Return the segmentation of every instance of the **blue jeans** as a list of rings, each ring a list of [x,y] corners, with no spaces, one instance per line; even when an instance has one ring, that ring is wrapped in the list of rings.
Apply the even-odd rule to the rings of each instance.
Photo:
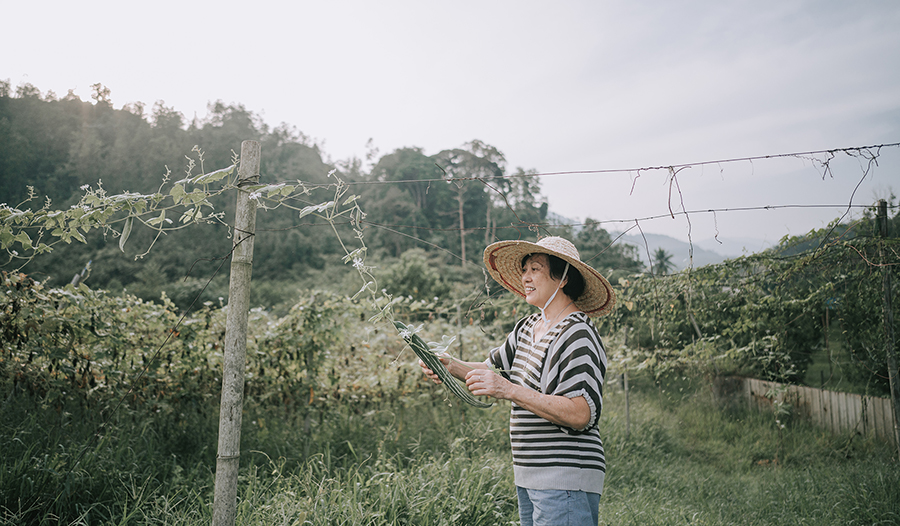
[[[580,491],[554,490],[536,490],[517,487],[519,510],[521,526],[597,526],[599,518],[599,506],[600,494]]]

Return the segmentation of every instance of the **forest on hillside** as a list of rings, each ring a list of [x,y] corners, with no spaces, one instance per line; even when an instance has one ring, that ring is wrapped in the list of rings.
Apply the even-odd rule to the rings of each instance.
[[[379,156],[374,150],[366,161],[355,158],[330,163],[318,144],[291,125],[283,124],[273,127],[238,104],[210,103],[207,116],[188,122],[181,113],[159,101],[151,109],[136,103],[114,110],[109,90],[98,84],[94,86],[93,101],[82,101],[72,94],[62,98],[26,84],[15,89],[0,83],[0,199],[13,207],[68,207],[78,202],[87,187],[113,193],[154,193],[165,181],[179,180],[193,163],[206,172],[230,166],[244,139],[261,142],[261,183],[299,182],[312,189],[329,184],[331,172],[354,187],[366,214],[364,225],[369,251],[378,261],[395,261],[411,249],[419,249],[433,266],[460,267],[464,261],[479,264],[483,247],[497,239],[522,238],[551,232],[574,236],[570,226],[549,225],[538,179],[522,168],[509,169],[502,152],[475,139],[463,145],[453,145],[431,156],[413,145]],[[153,242],[153,231],[136,229],[124,254],[115,239],[92,232],[84,243],[58,244],[52,252],[30,261],[22,270],[53,285],[64,285],[90,261],[89,285],[114,291],[126,290],[148,300],[158,299],[163,289],[179,305],[185,306],[231,247],[228,229],[218,223],[166,233],[146,256],[135,259]],[[341,278],[327,269],[342,256],[328,225],[285,209],[260,210],[253,272],[256,304],[269,307],[289,299],[284,283],[340,285]],[[609,234],[589,219],[575,238],[586,259],[599,268],[624,275],[642,270],[632,247],[613,244]],[[226,224],[234,214],[232,196],[211,202]],[[226,296],[223,279],[218,279],[203,299]],[[21,260],[3,261],[2,269],[19,268]]]

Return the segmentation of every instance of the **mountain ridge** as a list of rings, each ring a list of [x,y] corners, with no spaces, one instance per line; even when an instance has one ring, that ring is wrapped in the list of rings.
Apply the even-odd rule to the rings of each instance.
[[[720,263],[726,260],[762,251],[773,245],[763,240],[752,238],[710,238],[689,243],[664,234],[647,233],[643,234],[623,234],[619,232],[610,232],[611,237],[619,242],[636,247],[638,256],[649,270],[650,264],[650,258],[657,249],[661,248],[672,255],[672,262],[675,270],[685,270],[688,266],[697,267]]]

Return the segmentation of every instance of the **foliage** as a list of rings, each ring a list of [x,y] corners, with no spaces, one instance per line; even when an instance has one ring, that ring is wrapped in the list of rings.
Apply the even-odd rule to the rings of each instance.
[[[883,239],[878,236],[875,218],[869,214],[846,231],[830,233],[826,230],[808,235],[823,247],[796,261],[795,266],[821,286],[822,293],[819,298],[822,316],[827,308],[830,318],[837,320],[841,331],[841,343],[851,359],[844,372],[871,393],[889,393],[888,371],[886,362],[887,344],[886,329],[884,323],[885,273],[889,273],[893,282],[891,302],[896,310],[900,296],[898,284],[900,273],[898,242],[900,238],[900,214],[896,214],[891,221],[890,237]],[[900,321],[894,313],[894,334],[900,334]],[[895,339],[894,353],[900,352],[900,346]],[[789,240],[795,244],[799,240]]]
[[[124,249],[129,257],[143,253],[155,242],[157,249],[145,255],[144,262],[156,264],[165,286],[189,275],[210,273],[218,263],[210,260],[228,255],[230,247],[228,226],[218,221],[181,230],[173,229],[188,211],[192,221],[223,215],[232,218],[234,201],[221,192],[208,192],[203,201],[194,202],[203,186],[183,184],[186,196],[178,194],[178,183],[160,187],[181,166],[194,145],[209,145],[202,153],[195,146],[185,170],[185,180],[198,165],[222,167],[233,165],[242,140],[259,138],[265,153],[261,160],[261,172],[271,176],[299,179],[313,185],[324,183],[331,167],[323,163],[318,147],[302,134],[284,126],[272,130],[243,107],[212,103],[209,116],[184,129],[184,117],[159,102],[148,117],[140,104],[116,111],[107,102],[92,104],[69,97],[63,100],[42,100],[35,88],[26,96],[0,96],[0,136],[11,146],[0,152],[0,200],[4,202],[2,224],[15,230],[0,229],[0,244],[17,252],[1,266],[7,270],[20,269],[29,250],[40,248],[42,258],[29,262],[26,268],[31,275],[61,286],[88,261],[92,261],[91,284],[117,291],[136,283],[141,263],[122,256],[118,243],[130,216],[134,227]],[[264,278],[294,276],[323,265],[321,254],[308,248],[313,245],[339,255],[339,247],[330,241],[330,233],[320,227],[301,229],[298,215],[287,208],[270,211],[254,242],[268,256],[255,264],[254,276]],[[127,207],[138,202],[156,207],[154,216]],[[142,289],[146,300],[158,298],[158,290]],[[55,239],[79,242],[52,245],[49,234],[56,230]],[[156,228],[140,229],[139,215]],[[179,198],[185,206],[173,211]],[[53,212],[53,224],[44,220]]]
[[[201,374],[200,364],[206,369],[205,356],[201,363],[193,356],[191,343],[170,330],[177,318],[173,311],[174,305],[163,296],[161,305],[146,303],[132,296],[110,296],[83,286],[48,289],[25,275],[3,273],[0,312],[3,323],[2,355],[3,380],[13,396],[20,392],[39,401],[41,407],[59,412],[78,410],[108,411],[109,398],[129,392],[129,400],[133,408],[161,408],[160,404],[170,404],[169,394],[178,391],[178,386],[185,375]],[[164,342],[167,348],[158,361],[151,361]],[[143,372],[129,388],[129,381],[137,371]]]
[[[355,162],[338,163],[343,172],[323,162],[319,147],[286,125],[272,130],[242,106],[211,105],[209,117],[186,126],[183,115],[159,102],[145,120],[142,107],[112,110],[109,90],[97,84],[93,103],[46,97],[25,85],[14,97],[0,88],[0,139],[10,146],[0,153],[0,189],[9,203],[0,207],[0,245],[10,256],[0,286],[0,388],[7,392],[0,412],[4,457],[0,470],[0,520],[12,523],[207,521],[216,403],[224,342],[226,288],[222,277],[207,281],[228,253],[237,146],[244,138],[259,137],[265,150],[261,172],[271,179],[246,189],[267,217],[257,236],[257,304],[282,304],[281,311],[251,310],[247,352],[245,440],[254,459],[244,466],[242,520],[374,523],[492,524],[515,521],[510,470],[501,453],[507,449],[504,410],[477,415],[424,382],[410,353],[392,328],[366,320],[427,320],[422,332],[437,341],[458,337],[460,358],[479,359],[529,307],[495,288],[471,262],[492,239],[561,232],[574,238],[583,256],[616,283],[620,308],[601,321],[613,368],[653,377],[745,374],[796,382],[822,344],[822,315],[826,309],[838,318],[857,378],[875,393],[886,388],[879,300],[884,269],[897,278],[897,241],[872,238],[872,215],[853,225],[836,224],[798,239],[787,239],[769,252],[677,274],[645,274],[633,250],[623,249],[592,219],[574,236],[570,227],[548,227],[538,182],[523,168],[508,178],[503,153],[477,140],[429,157],[419,148],[404,148],[382,157],[368,174]],[[633,435],[622,431],[621,415],[604,408],[610,458],[620,457],[604,502],[606,515],[624,523],[676,523],[689,515],[709,523],[796,523],[810,514],[765,514],[765,495],[750,495],[747,506],[732,505],[751,479],[757,486],[770,481],[769,466],[786,470],[777,493],[812,479],[825,481],[807,489],[826,498],[792,496],[799,510],[822,509],[828,498],[844,523],[854,518],[853,496],[867,491],[890,503],[897,502],[894,484],[867,481],[863,469],[884,472],[877,460],[863,466],[844,464],[853,488],[829,475],[847,447],[826,443],[810,454],[808,446],[826,439],[745,415],[735,420],[690,401],[642,421]],[[346,273],[329,262],[340,259],[362,279],[346,294],[321,290]],[[72,271],[83,267],[115,293],[65,283]],[[896,507],[871,505],[862,510],[871,522],[896,520]],[[183,178],[171,177],[170,167],[182,162],[190,150]],[[28,267],[40,281],[13,269],[38,254]],[[317,284],[309,292],[296,285],[302,278]],[[721,477],[720,472],[738,472],[738,481]],[[680,424],[659,424],[673,413]],[[653,266],[665,270],[666,253]]]
[[[440,264],[429,260],[428,254],[423,249],[410,249],[402,254],[397,262],[387,267],[384,272],[380,283],[385,290],[389,290],[400,296],[408,296],[418,300],[435,300],[449,292],[449,287],[437,269]]]
[[[900,516],[897,473],[888,448],[864,437],[832,436],[794,421],[783,429],[781,440],[771,417],[762,414],[722,411],[708,395],[707,385],[632,375],[627,427],[625,394],[612,373],[605,391],[601,425],[609,466],[600,511],[602,524],[849,524],[864,518],[866,524],[889,524]],[[482,410],[447,404],[433,385],[422,385],[405,397],[394,396],[362,402],[366,389],[355,390],[357,401],[330,402],[309,433],[301,432],[304,420],[272,406],[248,405],[244,426],[238,516],[240,524],[304,523],[315,524],[510,524],[518,521],[507,432],[508,406]],[[60,490],[64,476],[94,425],[65,424],[68,441],[49,431],[56,425],[37,411],[25,416],[7,405],[2,415],[6,424],[14,415],[23,419],[0,429],[8,448],[0,464],[0,524],[74,523],[111,524],[200,524],[211,520],[215,430],[215,404],[209,404],[202,416],[185,423],[199,439],[191,443],[188,454],[167,455],[179,441],[156,429],[164,418],[114,422],[67,479],[72,484]],[[39,492],[47,497],[27,512],[10,496],[12,488],[30,481],[45,485]],[[380,368],[379,375],[392,376],[393,367]],[[344,350],[337,361],[358,356]]]
[[[673,370],[691,374],[716,375],[739,374],[793,383],[801,381],[813,355],[824,348],[826,309],[841,325],[843,340],[854,359],[852,369],[869,394],[887,394],[882,298],[883,269],[888,269],[898,279],[895,238],[879,241],[870,236],[872,217],[866,217],[850,229],[833,227],[798,239],[787,239],[770,251],[668,276],[635,275],[616,281],[620,307],[603,323],[616,338],[615,357],[628,368],[653,370],[657,375]],[[892,301],[896,305],[900,295],[895,286]],[[895,316],[895,332],[900,328]]]
[[[46,512],[73,518],[86,511],[82,503],[107,501],[125,485],[140,480],[155,487],[175,471],[193,469],[194,462],[211,462],[217,394],[219,388],[227,311],[210,303],[180,320],[176,308],[164,295],[159,305],[130,296],[114,296],[82,286],[50,289],[22,274],[3,275],[0,309],[3,321],[0,388],[6,394],[1,413],[9,457],[20,459],[5,466],[0,482],[5,509],[17,502],[19,518]],[[344,406],[359,415],[386,401],[412,402],[404,397],[426,382],[410,372],[416,360],[392,329],[368,328],[363,306],[342,296],[319,292],[303,296],[289,313],[278,319],[259,309],[251,311],[247,355],[246,409],[250,414],[248,435],[262,441],[274,440],[272,423],[280,419],[296,423],[303,430],[298,449],[305,458],[334,406]],[[130,478],[118,473],[111,478],[91,478],[90,470],[113,471],[118,462],[142,465]],[[392,303],[397,315],[415,315],[418,303],[404,299]],[[119,446],[103,438],[124,431],[136,441]],[[152,468],[154,454],[173,458],[172,463]],[[83,481],[62,493],[60,488],[74,480]],[[110,511],[92,511],[97,518]]]
[[[259,139],[263,152],[260,171],[265,186],[266,213],[261,215],[254,246],[264,257],[254,262],[254,280],[308,282],[325,270],[330,261],[347,253],[332,233],[334,226],[322,220],[324,210],[304,218],[298,211],[322,202],[310,200],[316,190],[330,191],[338,184],[331,174],[352,185],[357,183],[369,216],[354,229],[366,235],[371,257],[397,257],[410,248],[419,247],[453,265],[463,260],[477,261],[483,247],[499,236],[520,235],[547,216],[537,179],[521,168],[507,178],[503,153],[477,139],[429,157],[419,148],[403,148],[381,157],[367,174],[356,159],[326,164],[319,146],[302,133],[284,124],[273,129],[241,105],[210,104],[207,117],[187,122],[183,115],[159,100],[148,113],[141,103],[113,110],[110,90],[97,84],[93,103],[81,101],[71,94],[61,100],[30,85],[0,95],[0,135],[10,146],[0,153],[0,194],[6,202],[0,222],[0,242],[11,257],[0,265],[6,271],[23,270],[51,286],[61,286],[90,261],[90,285],[119,292],[125,290],[150,302],[164,291],[182,310],[187,308],[203,277],[211,275],[231,249],[229,219],[234,213],[233,180],[221,181],[219,186],[197,185],[224,173],[220,170],[207,173],[206,166],[233,168],[242,139]],[[203,302],[227,295],[221,278],[204,292]],[[273,290],[257,298],[267,307],[284,302],[284,296]],[[337,224],[342,235],[355,236],[353,229]],[[183,163],[190,150],[184,175],[173,175]]]
[[[259,137],[264,149],[261,172],[271,180],[252,189],[265,214],[255,242],[261,257],[254,263],[255,303],[289,312],[300,282],[347,288],[370,298],[375,309],[390,309],[394,300],[433,304],[427,315],[453,316],[456,306],[489,334],[511,322],[494,317],[512,305],[506,295],[485,299],[461,290],[483,279],[455,263],[469,259],[497,236],[530,237],[535,230],[572,235],[585,258],[619,285],[620,307],[615,316],[601,321],[621,344],[615,351],[624,363],[662,373],[671,369],[713,374],[741,373],[788,381],[801,379],[811,356],[822,347],[822,312],[827,307],[845,330],[843,342],[853,359],[851,374],[877,392],[884,390],[886,373],[877,327],[880,264],[895,270],[896,249],[862,234],[872,223],[871,215],[857,225],[837,224],[798,239],[786,239],[774,251],[672,276],[646,276],[633,250],[625,250],[590,218],[580,230],[538,224],[547,217],[537,180],[522,168],[508,175],[504,154],[477,139],[429,157],[421,148],[402,148],[380,158],[368,173],[354,160],[336,163],[345,173],[324,162],[318,144],[286,125],[273,129],[240,105],[210,104],[208,117],[187,124],[183,116],[159,101],[146,117],[140,104],[114,111],[108,88],[94,85],[94,104],[69,96],[59,101],[29,85],[0,96],[0,134],[11,146],[0,155],[0,180],[6,196],[15,197],[11,184],[34,185],[52,197],[39,201],[37,189],[17,197],[29,201],[0,209],[0,242],[11,254],[7,270],[40,252],[27,268],[48,287],[68,282],[67,277],[90,261],[90,283],[152,301],[164,295],[184,311],[199,295],[199,302],[218,302],[227,297],[224,276],[207,283],[229,252],[230,191],[234,189],[235,150],[243,138]],[[362,283],[346,284],[330,261],[340,258],[361,271]],[[169,167],[181,162],[191,149],[184,176],[173,183]],[[456,305],[439,308],[433,297],[455,297]],[[666,254],[658,254],[655,270],[666,270]],[[122,250],[145,258],[141,263],[122,257]],[[356,205],[356,199],[366,202],[366,215]],[[393,293],[378,303],[380,289]],[[54,210],[56,200],[71,206]],[[324,199],[312,199],[320,192],[332,194]],[[162,174],[162,183],[147,175]],[[207,172],[206,166],[226,167]]]
[[[658,275],[668,275],[674,266],[672,259],[672,255],[662,248],[658,248],[653,255],[653,260],[654,272]]]

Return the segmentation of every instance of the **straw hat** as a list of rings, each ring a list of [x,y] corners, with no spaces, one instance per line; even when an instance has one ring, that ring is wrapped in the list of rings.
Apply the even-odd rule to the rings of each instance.
[[[585,280],[585,288],[581,296],[575,300],[575,306],[590,316],[601,316],[609,313],[615,305],[615,294],[609,282],[597,271],[581,261],[577,250],[573,244],[564,238],[552,236],[543,238],[536,243],[518,240],[502,241],[491,244],[484,250],[484,263],[491,276],[506,289],[520,296],[525,297],[524,287],[521,281],[522,271],[522,260],[526,255],[538,253],[554,255],[568,262],[571,269],[577,269]]]

